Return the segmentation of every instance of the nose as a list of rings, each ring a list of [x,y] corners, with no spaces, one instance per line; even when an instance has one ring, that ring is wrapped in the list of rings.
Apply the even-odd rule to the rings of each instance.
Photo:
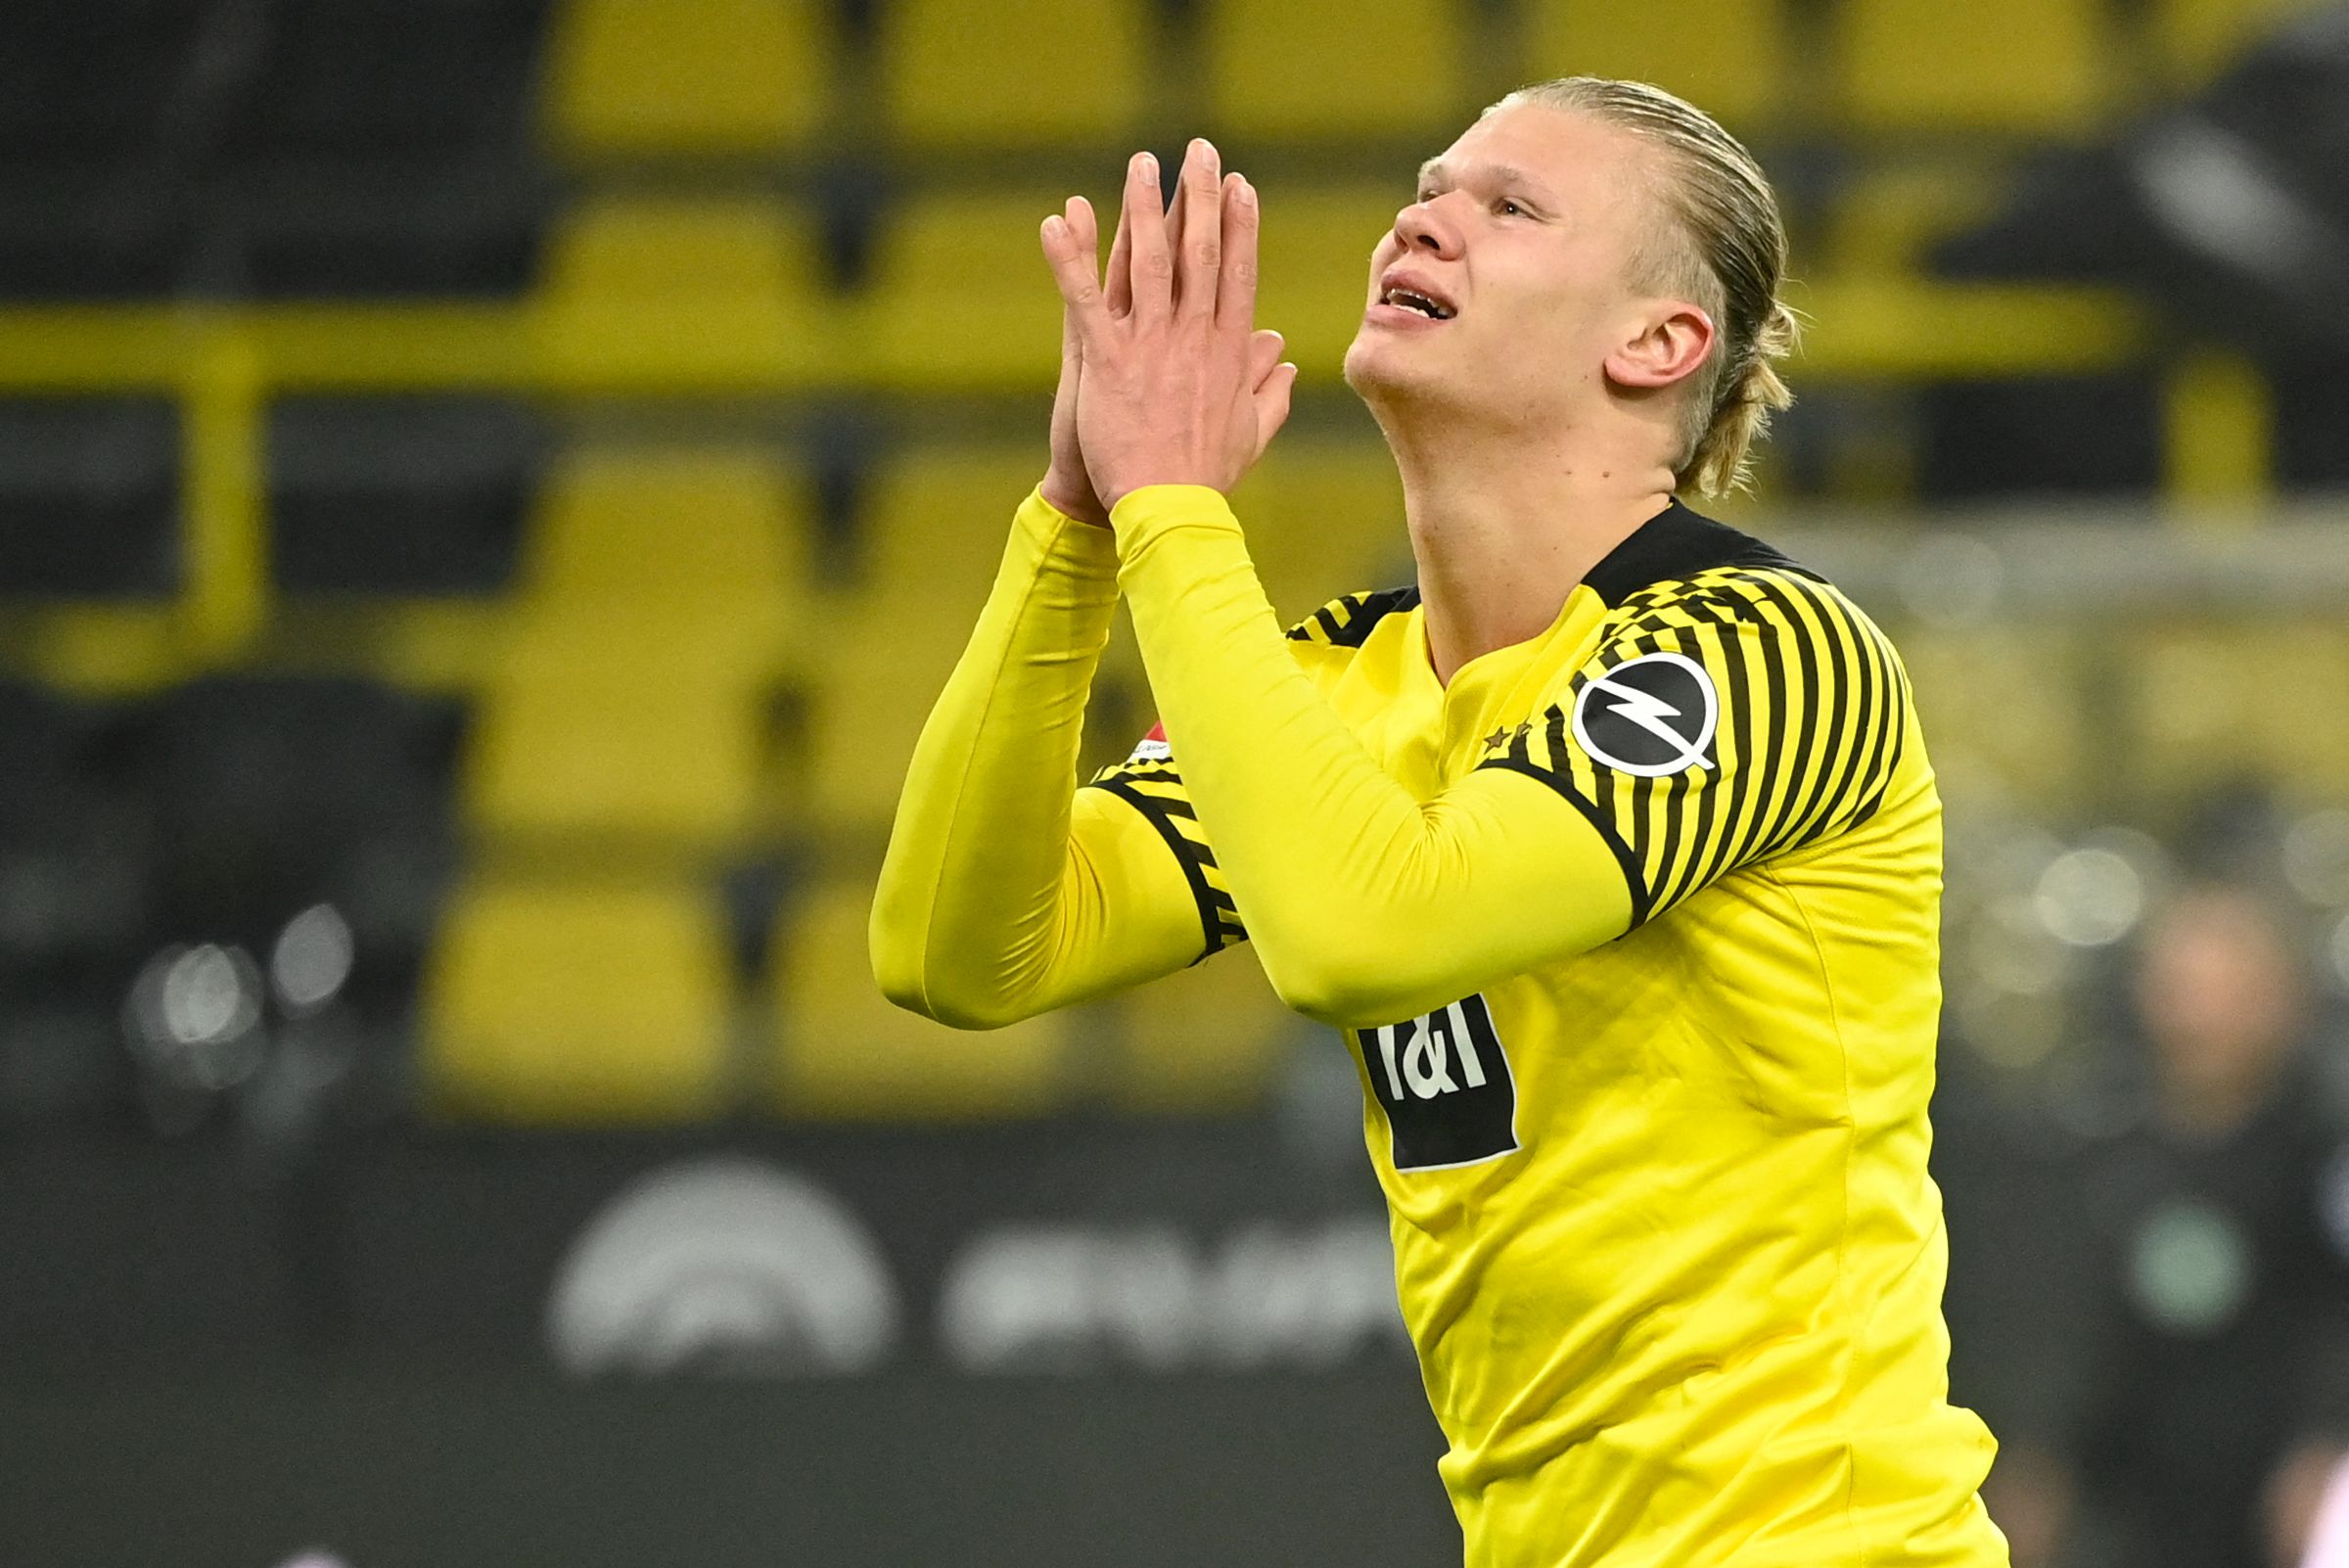
[[[1456,258],[1459,246],[1458,232],[1437,206],[1444,199],[1440,196],[1431,200],[1415,202],[1401,208],[1393,230],[1406,252],[1425,250],[1442,258]]]

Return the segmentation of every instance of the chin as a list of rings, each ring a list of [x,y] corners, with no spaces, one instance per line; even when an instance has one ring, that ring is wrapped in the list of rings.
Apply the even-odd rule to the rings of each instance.
[[[1342,375],[1348,386],[1366,398],[1383,390],[1399,393],[1423,392],[1437,384],[1438,378],[1432,366],[1408,363],[1404,356],[1391,350],[1397,346],[1379,343],[1374,335],[1366,331],[1355,338],[1342,362]]]

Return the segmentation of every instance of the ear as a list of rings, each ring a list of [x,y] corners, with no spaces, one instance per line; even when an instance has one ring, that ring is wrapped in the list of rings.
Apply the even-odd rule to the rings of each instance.
[[[1706,361],[1715,342],[1716,329],[1707,311],[1688,301],[1664,300],[1608,355],[1603,368],[1609,380],[1620,386],[1658,389],[1678,384],[1697,371]]]

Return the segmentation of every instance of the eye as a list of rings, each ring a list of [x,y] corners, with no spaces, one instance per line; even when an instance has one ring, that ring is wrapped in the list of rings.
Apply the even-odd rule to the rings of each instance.
[[[1503,198],[1497,202],[1497,206],[1511,212],[1521,214],[1526,210],[1512,200]]]

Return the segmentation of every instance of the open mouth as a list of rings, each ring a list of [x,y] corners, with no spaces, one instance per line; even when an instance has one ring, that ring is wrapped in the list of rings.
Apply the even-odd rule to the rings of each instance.
[[[1398,287],[1389,289],[1382,298],[1382,302],[1395,307],[1412,311],[1433,320],[1441,321],[1451,319],[1454,313],[1451,308],[1424,295],[1410,289]]]

